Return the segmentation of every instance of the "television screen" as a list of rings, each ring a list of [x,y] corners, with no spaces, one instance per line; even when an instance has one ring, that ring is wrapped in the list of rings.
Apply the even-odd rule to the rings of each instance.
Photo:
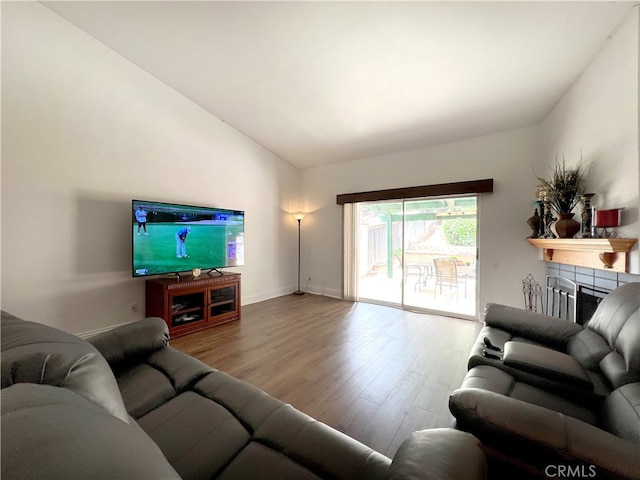
[[[196,268],[213,270],[219,268],[244,265],[244,211],[156,202],[139,200],[132,200],[132,272],[134,277],[183,272]]]

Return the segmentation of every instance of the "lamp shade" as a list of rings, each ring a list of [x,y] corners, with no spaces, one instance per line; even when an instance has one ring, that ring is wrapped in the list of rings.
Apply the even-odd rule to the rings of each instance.
[[[614,209],[594,210],[593,226],[601,228],[608,228],[617,227],[621,225],[621,214],[622,208],[618,208]]]

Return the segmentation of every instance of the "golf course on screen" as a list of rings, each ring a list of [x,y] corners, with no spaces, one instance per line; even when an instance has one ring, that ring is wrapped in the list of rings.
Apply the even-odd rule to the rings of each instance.
[[[144,275],[151,275],[186,271],[195,268],[211,268],[224,266],[229,263],[227,259],[228,240],[233,241],[242,231],[242,226],[191,222],[161,223],[150,222],[146,224],[147,232],[139,234],[137,224],[133,225],[134,256],[133,261],[133,270]],[[191,229],[186,238],[185,244],[187,257],[178,258],[176,235],[179,230],[187,227]]]

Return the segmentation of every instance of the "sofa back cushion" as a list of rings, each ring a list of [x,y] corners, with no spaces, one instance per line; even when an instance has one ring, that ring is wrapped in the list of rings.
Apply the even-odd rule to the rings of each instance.
[[[601,335],[607,342],[614,356],[621,357],[614,359],[605,357],[600,366],[606,376],[614,387],[618,386],[621,378],[628,378],[624,381],[640,381],[640,283],[629,283],[618,288],[605,297],[599,305],[591,320],[587,323],[587,328]]]
[[[114,376],[107,362],[94,347],[84,340],[69,333],[41,324],[22,320],[2,311],[1,322],[1,385],[3,389],[19,383],[45,384],[69,389],[93,402],[128,424],[129,418]]]
[[[613,434],[640,445],[640,383],[629,383],[613,391],[606,399],[604,403],[603,422],[603,427]]]
[[[587,328],[585,328],[570,339],[567,346],[567,353],[580,362],[583,367],[590,370],[598,371],[602,359],[612,351],[606,339],[596,332]]]

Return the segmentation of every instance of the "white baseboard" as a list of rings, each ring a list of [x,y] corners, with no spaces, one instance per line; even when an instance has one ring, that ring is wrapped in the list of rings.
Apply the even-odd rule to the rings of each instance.
[[[295,286],[285,287],[274,290],[266,291],[246,297],[242,297],[242,305],[248,305],[264,301],[289,294],[294,292],[298,288]],[[306,292],[310,294],[325,296],[340,299],[342,299],[341,291],[337,289],[331,289],[320,286],[309,285]],[[80,338],[86,339],[101,333],[109,331],[120,326],[132,322],[124,322],[121,323],[89,331],[76,334]]]
[[[308,289],[307,291],[312,294],[330,297],[340,299],[342,299],[342,293],[340,290],[323,287],[324,286],[309,285]]]
[[[242,305],[247,305],[264,301],[274,298],[286,295],[296,290],[296,287],[284,287],[273,290],[265,291],[254,294],[250,296],[242,296]]]
[[[243,305],[248,305],[268,300],[274,298],[290,294],[297,290],[297,286],[292,286],[288,287],[284,287],[279,289],[262,292],[247,297],[243,297],[242,302]],[[309,285],[305,291],[310,294],[326,296],[339,299],[342,299],[342,292],[337,289],[331,289],[320,286]]]
[[[125,322],[105,327],[77,334],[75,335],[81,338],[86,339],[101,333],[109,331],[117,327],[130,323],[132,322]]]

